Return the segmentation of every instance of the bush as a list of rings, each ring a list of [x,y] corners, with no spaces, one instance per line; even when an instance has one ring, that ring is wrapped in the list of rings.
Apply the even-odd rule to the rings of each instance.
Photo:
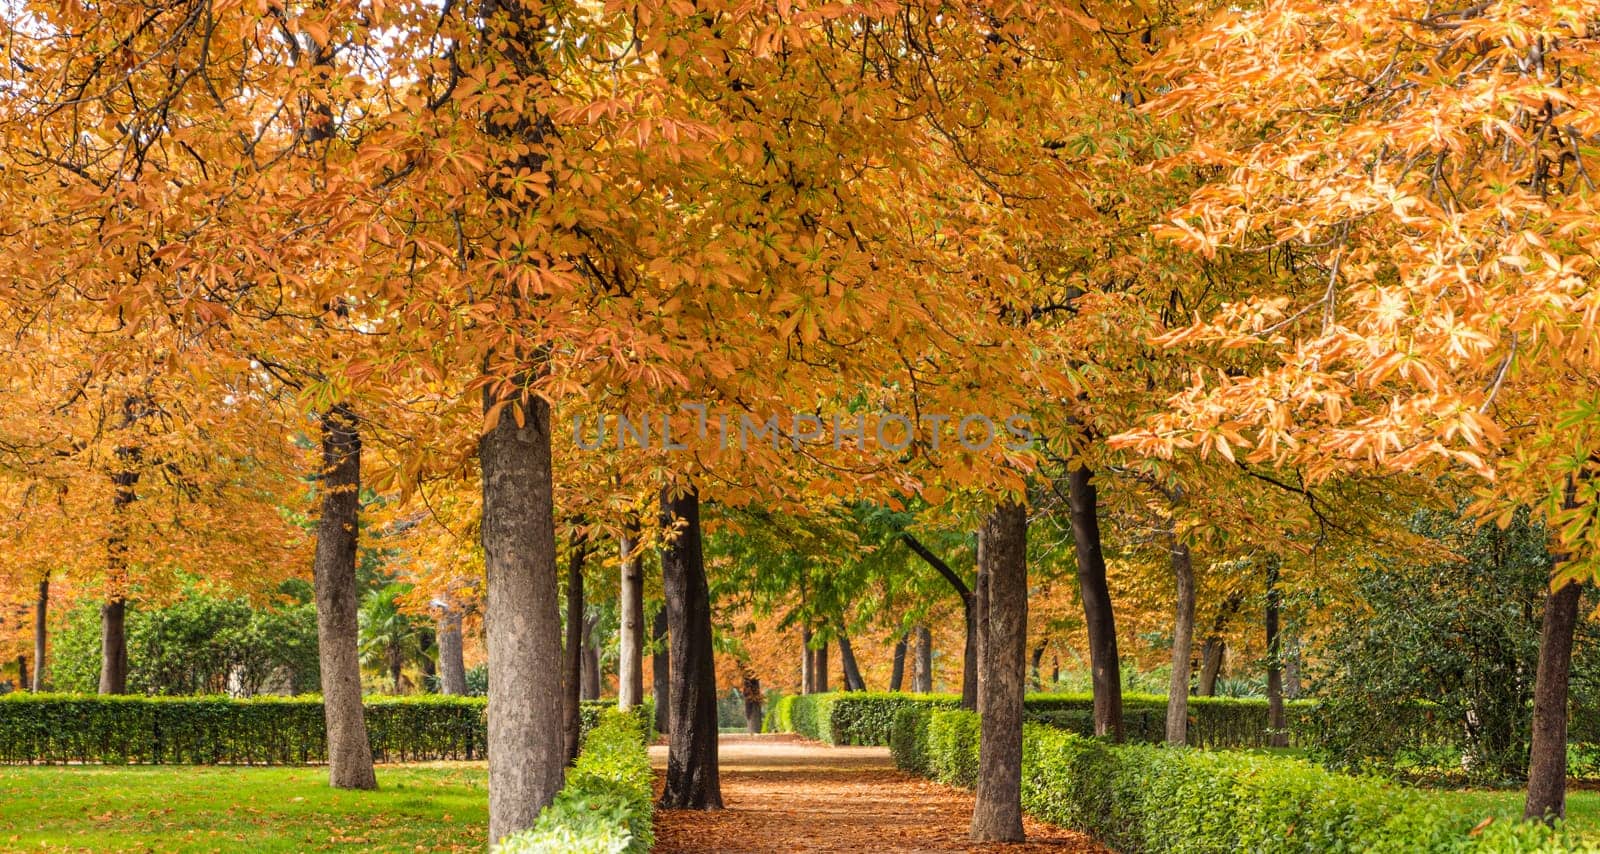
[[[897,767],[910,772],[922,775],[929,775],[927,738],[928,722],[933,710],[918,704],[903,704],[898,707],[891,729],[890,744],[891,752]]]
[[[653,844],[652,816],[653,802],[652,775],[646,745],[647,730],[637,716],[609,709],[596,712],[597,724],[586,735],[578,761],[567,771],[565,785],[552,803],[542,811],[534,828],[503,839],[494,849],[496,854],[642,854]]]
[[[213,764],[297,765],[326,762],[326,729],[320,697],[234,699],[222,697],[164,697],[19,694],[0,696],[0,763]],[[368,697],[364,712],[375,761],[389,762],[484,758],[486,746],[486,700],[467,697]],[[596,725],[602,709],[615,707],[611,701],[590,701],[582,707],[581,722],[584,731]],[[649,734],[654,710],[648,702],[634,711],[642,732]]]
[[[1333,773],[1305,761],[1277,756],[1143,745],[1115,745],[1038,724],[1028,724],[1024,731],[1022,799],[1026,811],[1053,824],[1082,830],[1124,854],[1151,852],[1207,854],[1241,851],[1268,852],[1556,852],[1597,850],[1557,829],[1534,823],[1498,822],[1477,830],[1478,817],[1452,810],[1418,792],[1374,779]],[[971,786],[977,769],[978,717],[968,712],[906,711],[896,717],[896,743],[914,746],[914,736],[899,730],[921,724],[926,731],[928,773],[944,782]]]

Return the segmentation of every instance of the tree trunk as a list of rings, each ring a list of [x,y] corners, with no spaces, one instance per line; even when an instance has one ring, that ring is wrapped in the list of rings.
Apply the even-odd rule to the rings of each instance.
[[[1531,820],[1564,819],[1566,802],[1568,683],[1575,631],[1580,608],[1582,587],[1576,583],[1568,582],[1559,589],[1548,594],[1544,609],[1534,696],[1534,706],[1529,774],[1524,816]]]
[[[581,685],[581,699],[588,701],[600,700],[602,692],[602,678],[600,660],[600,649],[595,636],[599,621],[599,614],[586,617],[583,635]]]
[[[889,692],[900,692],[903,688],[907,650],[907,637],[903,632],[898,638],[893,648],[892,659],[892,667],[889,686]]]
[[[1052,689],[1060,683],[1060,663],[1059,654],[1052,655],[1051,685]]]
[[[1229,621],[1242,605],[1242,596],[1235,594],[1230,596],[1219,610],[1210,633],[1203,644],[1201,656],[1201,669],[1197,694],[1201,696],[1215,696],[1216,682],[1225,661],[1226,643],[1221,636]]]
[[[34,670],[31,688],[34,693],[42,692],[45,687],[45,671],[47,659],[47,638],[48,634],[47,617],[49,598],[49,580],[47,576],[39,582],[34,624]]]
[[[16,690],[19,692],[27,691],[31,683],[29,676],[27,657],[26,654],[19,654],[17,657],[18,681]]]
[[[359,606],[356,574],[359,528],[361,442],[357,417],[347,405],[339,404],[327,411],[321,419],[322,469],[320,476],[321,505],[314,559],[314,588],[318,625],[318,649],[327,736],[330,785],[336,788],[373,789],[377,786],[362,704],[361,668],[358,648]]]
[[[663,529],[683,525],[662,554],[663,577],[671,630],[673,669],[671,683],[672,724],[665,784],[659,803],[663,809],[721,809],[717,740],[718,730],[716,687],[709,592],[703,561],[698,495],[692,487],[682,494],[671,494],[670,487],[662,492],[661,515]]]
[[[925,625],[918,625],[916,629],[916,639],[913,674],[913,685],[912,690],[917,693],[931,693],[933,689],[931,633]]]
[[[128,668],[125,625],[126,601],[118,598],[101,606],[102,639],[102,657],[99,687],[99,694],[126,694],[127,672]]]
[[[534,394],[522,399],[522,427],[511,411],[504,411],[479,443],[483,504],[482,534],[487,584],[486,631],[489,661],[488,738],[490,845],[509,834],[534,826],[539,813],[562,787],[564,775],[561,684],[556,675],[561,668],[561,629],[554,520],[549,403]],[[497,402],[486,389],[484,405],[487,412]]]
[[[838,644],[842,671],[845,684],[845,691],[865,691],[866,688],[860,672],[847,634],[841,626],[838,632]]]
[[[823,639],[813,652],[814,657],[813,668],[813,680],[816,693],[829,693],[829,646],[827,641]]]
[[[977,665],[974,669],[976,680],[975,710],[982,716],[984,710],[985,682],[987,675],[984,653],[988,630],[988,578],[982,558],[980,541],[980,553],[975,575],[974,594],[975,636],[973,660]]]
[[[811,646],[812,631],[809,625],[803,625],[801,631],[802,636],[801,679],[801,694],[815,694],[815,653]]]
[[[1175,592],[1174,636],[1171,657],[1171,670],[1166,717],[1165,736],[1168,744],[1178,746],[1187,744],[1187,724],[1195,607],[1195,585],[1190,548],[1186,543],[1180,542],[1170,527],[1167,535],[1170,567],[1174,578]]]
[[[126,603],[122,592],[127,582],[128,549],[125,510],[137,499],[136,486],[140,476],[137,466],[142,459],[142,450],[136,446],[120,446],[115,451],[117,466],[111,477],[114,489],[113,502],[113,533],[107,546],[108,578],[116,595],[102,607],[102,656],[99,693],[120,695],[127,692],[128,667],[125,623]],[[125,402],[125,424],[132,424],[139,416],[134,413],[137,401],[130,397]]]
[[[966,631],[963,658],[962,691],[961,708],[974,711],[977,707],[977,651],[978,641],[974,598],[974,593],[945,562],[934,554],[909,533],[901,533],[901,539],[910,549],[938,572],[950,584],[962,601]]]
[[[419,666],[422,672],[424,691],[429,690],[425,687],[430,683],[437,684],[438,676],[436,660],[437,654],[435,633],[429,629],[419,629],[418,633],[419,661]]]
[[[644,638],[644,624],[642,563],[637,552],[637,536],[629,532],[619,539],[620,561],[620,630],[618,676],[618,704],[620,709],[627,710],[639,705],[643,699],[643,680],[642,657]]]
[[[462,615],[453,609],[445,609],[440,614],[436,628],[439,662],[440,690],[444,695],[464,696],[467,690],[463,653]]]
[[[1024,838],[1021,807],[1022,733],[1027,622],[1026,508],[1010,501],[996,507],[984,524],[978,537],[986,629],[982,646],[982,664],[979,769],[974,812],[970,829],[970,839],[980,842],[1018,842]]]
[[[1267,654],[1267,681],[1269,746],[1282,748],[1289,745],[1284,704],[1281,668],[1281,641],[1279,627],[1281,604],[1281,592],[1278,585],[1280,563],[1276,556],[1268,557],[1266,584],[1265,627]]]
[[[655,728],[658,733],[665,734],[670,731],[670,657],[669,630],[667,610],[664,604],[656,613],[652,625],[652,636],[654,653],[652,657],[652,695],[654,707]]]
[[[564,754],[567,762],[575,761],[580,749],[581,711],[582,650],[585,625],[585,607],[583,569],[586,546],[580,534],[570,543],[566,601],[565,641],[562,668]]]
[[[762,729],[762,723],[764,699],[759,679],[747,673],[743,676],[741,691],[748,734],[759,734]]]
[[[1078,580],[1089,642],[1092,676],[1095,735],[1110,735],[1117,743],[1124,740],[1120,671],[1113,607],[1108,588],[1098,520],[1098,501],[1091,470],[1085,466],[1069,471],[1068,481]]]
[[[1033,691],[1041,691],[1043,686],[1042,673],[1042,660],[1047,647],[1046,642],[1041,642],[1033,649],[1029,671],[1030,677],[1030,686]]]

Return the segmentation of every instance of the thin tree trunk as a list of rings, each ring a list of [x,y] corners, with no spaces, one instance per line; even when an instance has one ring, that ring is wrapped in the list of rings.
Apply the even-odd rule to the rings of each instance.
[[[1060,661],[1059,654],[1052,655],[1051,686],[1053,688],[1059,684],[1060,680]]]
[[[655,728],[658,733],[667,734],[670,730],[670,655],[669,628],[667,610],[664,603],[654,617],[652,628],[653,647],[656,651],[652,656],[652,694],[654,706]]]
[[[128,552],[126,510],[137,498],[136,487],[140,476],[137,466],[142,460],[142,450],[136,446],[120,446],[115,451],[117,466],[111,477],[114,488],[113,505],[114,531],[107,548],[108,577],[116,595],[102,607],[102,656],[99,693],[119,695],[127,692],[128,666],[125,623],[126,603],[122,591],[127,582]],[[137,401],[130,396],[124,403],[125,410],[124,425],[130,425],[139,418]]]
[[[34,631],[34,670],[31,688],[34,693],[42,692],[45,687],[45,671],[47,659],[47,641],[48,637],[47,616],[49,597],[49,580],[47,575],[39,583],[35,612]]]
[[[599,700],[602,694],[600,656],[600,649],[595,636],[599,621],[599,614],[593,614],[586,617],[583,634],[581,684],[581,699],[587,701]]]
[[[950,567],[909,533],[901,533],[901,539],[910,549],[938,572],[950,584],[962,601],[965,626],[965,639],[963,655],[962,691],[961,708],[969,710],[977,710],[977,652],[978,640],[974,596],[973,592]]]
[[[919,693],[931,693],[933,689],[931,633],[927,627],[919,624],[916,629],[916,639],[913,674],[913,691]]]
[[[1273,747],[1288,747],[1288,740],[1281,671],[1281,641],[1279,627],[1281,604],[1281,592],[1278,586],[1280,562],[1276,556],[1268,557],[1266,583],[1265,629],[1267,653],[1267,682],[1269,745]]]
[[[438,619],[436,628],[439,662],[440,690],[444,695],[461,696],[467,694],[467,688],[463,654],[462,617],[458,611],[448,608],[442,611]]]
[[[858,667],[848,636],[841,625],[837,640],[839,649],[842,673],[845,681],[845,691],[866,691],[865,685]]]
[[[317,607],[319,659],[327,735],[330,785],[337,788],[373,789],[377,786],[362,704],[361,668],[358,649],[359,609],[356,574],[359,527],[361,441],[357,417],[347,405],[339,404],[327,411],[321,419],[322,469],[320,476],[321,506],[314,559],[314,590]]]
[[[569,559],[567,583],[565,643],[562,668],[564,755],[568,763],[576,759],[580,748],[582,652],[585,623],[585,606],[583,573],[586,545],[580,535],[575,537],[569,546]]]
[[[746,672],[743,677],[741,691],[748,734],[759,734],[762,729],[762,723],[764,699],[759,679]]]
[[[889,686],[889,692],[900,692],[903,688],[908,643],[906,634],[902,633],[898,638],[893,648],[892,659],[892,667]]]
[[[1215,696],[1216,682],[1225,661],[1226,644],[1222,634],[1232,616],[1237,613],[1242,604],[1242,596],[1235,594],[1230,596],[1219,610],[1210,633],[1203,644],[1201,656],[1201,669],[1197,694],[1201,696]]]
[[[1095,733],[1100,736],[1109,735],[1118,743],[1124,739],[1120,670],[1113,608],[1108,586],[1098,520],[1098,502],[1091,469],[1084,466],[1069,471],[1068,481],[1078,580],[1089,642],[1092,676]]]
[[[638,554],[636,535],[630,532],[623,535],[619,540],[620,562],[620,630],[618,676],[618,704],[620,709],[628,710],[643,702],[643,675],[642,658],[644,639],[644,625],[642,564]]]
[[[802,636],[801,677],[801,694],[815,694],[815,653],[811,646],[812,631],[809,625],[803,625],[801,631]]]
[[[661,518],[664,529],[682,525],[662,555],[664,587],[671,630],[673,670],[671,676],[672,731],[669,742],[667,776],[659,803],[663,809],[722,809],[717,743],[718,721],[709,591],[703,560],[698,494],[692,487],[681,494],[671,494],[670,487],[661,494]]]
[[[31,681],[29,678],[28,663],[26,654],[19,654],[17,657],[18,679],[16,684],[18,692],[28,691]]]
[[[1042,660],[1048,644],[1042,641],[1033,649],[1029,670],[1031,690],[1042,691]]]
[[[1168,744],[1181,746],[1187,743],[1187,724],[1195,607],[1195,585],[1190,547],[1176,538],[1169,521],[1168,539],[1169,561],[1174,580],[1175,594],[1174,634],[1166,716],[1165,736]]]
[[[986,629],[982,646],[981,709],[978,783],[969,838],[979,842],[1016,842],[1024,839],[1021,805],[1022,733],[1027,623],[1026,508],[1009,500],[994,509],[979,532],[979,548]]]
[[[1571,581],[1547,595],[1543,617],[1535,689],[1529,774],[1524,816],[1531,820],[1553,820],[1565,818],[1566,804],[1568,685],[1575,630],[1580,608],[1582,587]]]
[[[822,640],[814,651],[813,676],[814,686],[816,693],[828,693],[830,689],[829,684],[829,645],[827,640]]]
[[[511,411],[504,411],[479,443],[483,502],[482,536],[487,583],[486,631],[489,661],[488,739],[490,843],[534,825],[540,811],[562,787],[564,775],[561,685],[555,675],[561,668],[561,629],[554,521],[549,404],[542,398],[532,394],[520,401],[523,412],[521,427]],[[487,389],[484,403],[486,412],[497,403]]]

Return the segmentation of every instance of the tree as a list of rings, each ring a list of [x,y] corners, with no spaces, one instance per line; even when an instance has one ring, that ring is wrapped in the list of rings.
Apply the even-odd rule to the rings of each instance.
[[[671,645],[671,727],[665,785],[659,803],[663,809],[722,809],[722,803],[716,753],[718,726],[709,596],[703,560],[698,495],[692,486],[675,490],[664,488],[661,499],[661,526],[673,533],[661,556]]]
[[[1022,748],[1022,705],[1026,685],[1025,648],[1027,629],[1027,512],[1024,506],[1012,500],[999,504],[985,520],[979,536],[980,565],[987,578],[988,607],[986,611],[988,626],[982,649],[985,678],[979,683],[982,687],[978,787],[970,837],[977,842],[1013,842],[1023,840],[1021,802]]]

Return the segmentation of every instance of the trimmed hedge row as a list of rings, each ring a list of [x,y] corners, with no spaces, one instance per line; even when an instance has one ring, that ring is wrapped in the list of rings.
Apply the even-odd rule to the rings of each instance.
[[[0,764],[100,763],[309,765],[326,761],[326,732],[321,698],[312,696],[285,698],[168,697],[19,694],[0,696]],[[367,699],[364,708],[369,737],[376,762],[394,762],[484,758],[487,741],[485,698],[421,696]],[[585,702],[580,713],[585,731],[595,725],[602,710],[615,705],[607,700]],[[653,719],[653,710],[647,704],[636,711],[646,728]]]
[[[1241,851],[1270,852],[1571,852],[1600,850],[1563,832],[1538,823],[1496,822],[1480,827],[1478,817],[1451,810],[1419,792],[1372,779],[1336,774],[1299,759],[1146,745],[1118,745],[1031,723],[1024,730],[1022,797],[1027,812],[1050,823],[1081,830],[1125,854],[1148,852],[1212,854]],[[898,765],[951,784],[971,786],[978,760],[978,716],[971,712],[906,708],[898,713],[891,745]]]
[[[829,744],[889,745],[895,717],[902,708],[958,709],[959,697],[949,695],[849,692],[783,696],[770,706],[767,723],[768,731],[794,732]],[[1268,714],[1265,700],[1195,697],[1190,698],[1189,744],[1199,747],[1263,747],[1268,745]],[[1093,700],[1090,694],[1034,694],[1025,698],[1026,719],[1084,735],[1093,735]],[[1166,697],[1126,693],[1123,698],[1126,740],[1158,742],[1164,739]],[[1298,701],[1286,704],[1292,740],[1315,740],[1314,702]]]
[[[653,793],[651,769],[647,749],[649,729],[638,717],[611,708],[598,713],[598,724],[586,734],[579,757],[566,774],[565,784],[552,803],[542,811],[534,828],[504,838],[493,849],[494,854],[647,854],[653,843]]]

